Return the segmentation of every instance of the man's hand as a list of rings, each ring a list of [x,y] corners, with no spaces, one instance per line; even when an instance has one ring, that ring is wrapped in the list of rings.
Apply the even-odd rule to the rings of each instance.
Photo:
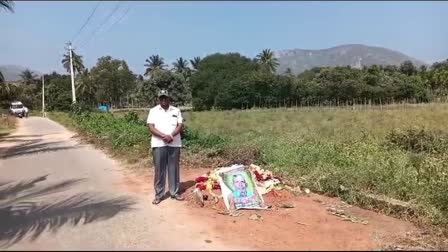
[[[172,135],[164,135],[163,138],[162,138],[165,143],[171,143],[173,141],[173,137],[170,136]]]

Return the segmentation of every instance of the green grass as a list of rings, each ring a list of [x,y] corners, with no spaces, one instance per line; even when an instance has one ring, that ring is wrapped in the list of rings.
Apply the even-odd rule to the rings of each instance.
[[[187,159],[192,156],[215,161],[214,166],[235,163],[247,163],[254,162],[272,170],[289,181],[309,188],[314,191],[333,196],[337,196],[353,204],[383,211],[389,214],[412,217],[438,224],[448,224],[448,154],[448,131],[445,126],[448,116],[448,104],[429,104],[420,106],[372,108],[374,109],[327,108],[279,109],[251,111],[229,111],[187,112],[183,113],[187,126],[185,136],[186,154],[182,156]],[[118,113],[114,115],[98,114],[94,113],[87,117],[78,117],[76,121],[72,121],[78,129],[97,139],[97,143],[108,145],[113,151],[135,159],[148,157],[149,134],[143,121],[147,115],[147,111],[139,111],[140,121],[136,119],[137,115]],[[382,195],[410,203],[413,207],[402,212],[387,204],[382,204],[365,197],[366,194]]]
[[[444,151],[433,151],[444,147],[448,141],[441,141],[448,132],[446,125],[448,114],[448,104],[429,104],[424,106],[409,107],[404,109],[366,110],[336,109],[313,109],[209,112],[185,112],[188,125],[200,132],[215,134],[231,139],[227,148],[234,150],[243,149],[238,153],[243,153],[251,145],[250,151],[258,153],[256,161],[285,178],[315,191],[342,198],[352,203],[366,207],[375,208],[374,203],[360,196],[368,192],[414,203],[416,210],[415,215],[426,217],[434,223],[445,225],[448,221],[448,159]],[[423,143],[432,148],[413,151],[406,147],[411,141]],[[381,209],[390,213],[392,209]],[[394,143],[401,139],[401,144]]]

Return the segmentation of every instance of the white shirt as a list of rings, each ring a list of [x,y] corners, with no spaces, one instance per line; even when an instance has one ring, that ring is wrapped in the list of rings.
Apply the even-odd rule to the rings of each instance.
[[[174,131],[178,124],[183,122],[183,120],[180,109],[172,106],[169,106],[168,110],[165,111],[160,105],[158,105],[150,109],[147,120],[147,124],[154,124],[155,128],[162,133],[168,135]],[[173,141],[169,144],[165,143],[162,139],[156,136],[152,135],[151,142],[151,148],[168,146],[173,147],[180,147],[182,146],[180,134],[173,137]]]

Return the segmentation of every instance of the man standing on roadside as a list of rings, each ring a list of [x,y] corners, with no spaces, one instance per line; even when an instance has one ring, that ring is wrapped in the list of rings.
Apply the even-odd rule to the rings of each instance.
[[[180,109],[170,105],[171,100],[167,90],[161,90],[158,95],[159,100],[159,104],[151,109],[148,115],[147,122],[150,131],[152,135],[151,144],[155,174],[154,180],[155,194],[155,198],[152,203],[156,205],[160,203],[165,193],[166,174],[168,171],[169,191],[172,198],[181,201],[185,199],[180,194],[180,177],[179,170],[181,141],[180,132],[182,128],[183,119],[182,118]]]

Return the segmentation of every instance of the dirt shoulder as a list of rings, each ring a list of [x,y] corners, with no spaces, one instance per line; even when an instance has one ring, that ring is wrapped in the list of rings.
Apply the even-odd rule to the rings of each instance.
[[[192,169],[184,168],[181,173],[183,187],[186,190],[184,194],[188,199],[183,205],[192,220],[210,228],[219,235],[220,240],[259,250],[364,250],[405,249],[442,249],[435,247],[428,247],[428,245],[418,241],[417,237],[421,237],[429,234],[425,231],[416,227],[411,223],[345,204],[336,198],[330,198],[311,193],[300,196],[296,196],[286,190],[268,194],[264,196],[266,203],[273,206],[271,210],[245,210],[240,212],[244,215],[233,217],[223,214],[225,207],[221,201],[216,205],[210,202],[203,207],[197,206],[192,197],[192,191],[194,187],[194,178],[208,171],[208,169]],[[152,176],[149,170],[130,170],[126,176],[125,184],[127,189],[136,194],[149,194],[150,200],[152,196]],[[352,217],[353,222],[332,214],[336,210],[344,215]],[[295,206],[293,208],[281,208],[283,204]],[[258,215],[259,220],[253,220],[254,215]],[[166,203],[162,202],[162,206]]]

